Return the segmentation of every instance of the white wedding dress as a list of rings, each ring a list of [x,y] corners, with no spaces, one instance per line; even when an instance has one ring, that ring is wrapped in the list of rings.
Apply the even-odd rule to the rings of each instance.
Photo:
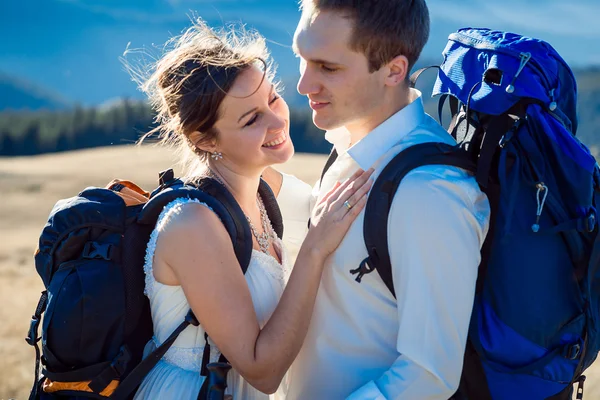
[[[145,378],[136,394],[135,399],[196,399],[204,379],[199,373],[205,342],[203,326],[188,326],[181,334],[164,356]],[[146,275],[146,295],[149,297],[155,335],[152,341],[147,344],[145,355],[161,344],[184,319],[190,308],[181,286],[167,286],[156,281],[153,274],[153,257],[158,237],[165,223],[190,202],[197,200],[177,199],[167,205],[162,212],[148,244],[144,270]],[[282,265],[270,255],[254,250],[245,276],[261,329],[270,318],[278,303],[290,274],[292,266],[281,240],[277,239],[275,244],[279,248],[282,259]],[[269,396],[259,391],[246,382],[235,370],[229,370],[227,394],[232,394],[235,400],[250,400],[269,399]],[[211,362],[216,362],[221,354],[211,341]]]

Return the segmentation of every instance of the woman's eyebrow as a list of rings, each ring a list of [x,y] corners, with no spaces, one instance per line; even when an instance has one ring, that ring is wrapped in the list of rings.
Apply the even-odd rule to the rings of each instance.
[[[255,107],[250,110],[246,112],[240,116],[237,122],[241,122],[242,119],[248,115],[254,112],[259,108],[257,107]],[[271,84],[270,93],[269,91],[269,96],[273,93],[274,89],[274,84]]]

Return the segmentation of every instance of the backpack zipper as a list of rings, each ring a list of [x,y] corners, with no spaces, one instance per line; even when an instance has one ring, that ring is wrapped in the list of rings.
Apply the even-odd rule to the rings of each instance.
[[[537,187],[540,183],[546,188],[545,190],[546,194],[542,200],[546,199],[548,204],[550,213],[559,224],[562,221],[568,221],[570,218],[563,210],[559,202],[542,181],[535,185],[539,193],[540,189]],[[575,257],[580,257],[584,252],[584,245],[578,233],[566,231],[560,233],[564,234],[564,238],[568,247],[571,247],[577,253],[572,255]],[[539,222],[539,215],[536,216],[537,222]],[[538,209],[540,216],[542,212]],[[534,232],[538,232],[535,229]],[[539,224],[538,229],[539,231]]]
[[[535,225],[539,232],[539,218],[547,203],[548,212],[556,224],[567,221],[571,218],[563,209],[560,202],[545,184],[536,168],[528,162],[531,177],[535,182],[534,187],[536,190],[536,197],[538,201],[538,209],[536,213],[536,222],[532,226],[532,231],[536,233]],[[581,257],[584,253],[584,244],[580,235],[575,232],[566,231],[561,233],[565,243],[570,251],[576,252],[572,257]],[[515,145],[519,148],[517,149],[522,155],[527,153],[516,140]]]
[[[532,58],[531,53],[527,52],[523,53],[519,53],[521,54],[519,56],[521,60],[520,65],[510,84],[505,88],[506,92],[510,94],[514,92],[515,89],[514,84],[516,80],[526,65],[531,59]]]
[[[536,194],[537,204],[536,220],[532,227],[532,231],[536,234],[539,230],[539,223],[540,217],[544,207],[549,191],[547,186],[542,182],[538,182],[536,185],[537,190]]]

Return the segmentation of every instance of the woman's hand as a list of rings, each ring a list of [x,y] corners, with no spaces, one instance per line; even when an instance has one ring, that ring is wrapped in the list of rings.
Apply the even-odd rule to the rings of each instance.
[[[321,257],[325,258],[337,248],[343,239],[349,228],[366,204],[368,192],[372,185],[373,181],[369,179],[373,172],[373,168],[366,171],[359,170],[351,177],[342,184],[338,182],[323,198],[315,207],[315,211],[311,221],[311,227],[303,245],[308,246]]]

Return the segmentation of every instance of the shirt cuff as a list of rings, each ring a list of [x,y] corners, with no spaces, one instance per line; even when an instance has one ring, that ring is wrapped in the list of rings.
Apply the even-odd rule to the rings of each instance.
[[[386,400],[385,396],[381,392],[377,386],[374,381],[371,381],[366,384],[348,396],[345,400]]]

